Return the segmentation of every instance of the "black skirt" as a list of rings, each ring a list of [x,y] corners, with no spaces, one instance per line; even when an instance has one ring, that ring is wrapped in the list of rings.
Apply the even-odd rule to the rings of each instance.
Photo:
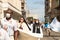
[[[40,28],[37,28],[37,29],[36,33],[40,33]]]
[[[34,25],[33,28],[33,33],[40,33],[40,26]]]

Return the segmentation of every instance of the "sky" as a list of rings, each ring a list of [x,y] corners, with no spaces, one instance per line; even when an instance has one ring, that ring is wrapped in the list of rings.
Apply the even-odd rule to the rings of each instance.
[[[37,14],[40,20],[42,21],[46,20],[44,19],[45,13],[45,3],[44,5],[45,0],[26,0],[27,7],[31,14]]]

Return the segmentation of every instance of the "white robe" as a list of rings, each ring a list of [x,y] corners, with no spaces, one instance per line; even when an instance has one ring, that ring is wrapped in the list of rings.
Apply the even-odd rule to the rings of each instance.
[[[27,23],[22,22],[24,23],[20,24],[22,23],[18,23],[18,29],[22,24],[23,31],[28,32],[29,32],[29,30],[26,24]]]

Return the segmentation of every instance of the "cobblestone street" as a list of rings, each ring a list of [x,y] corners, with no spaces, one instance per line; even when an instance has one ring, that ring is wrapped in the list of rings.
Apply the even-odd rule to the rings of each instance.
[[[44,37],[40,40],[60,40],[60,33],[58,33],[51,31],[51,36],[47,36],[46,32],[47,31],[43,30],[44,34]]]

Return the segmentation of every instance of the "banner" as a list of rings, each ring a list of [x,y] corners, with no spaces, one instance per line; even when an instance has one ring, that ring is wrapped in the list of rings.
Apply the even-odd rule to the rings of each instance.
[[[18,29],[20,33],[19,40],[41,40],[39,39],[44,37],[43,36],[42,30],[41,28],[41,33],[40,34],[29,32],[31,31],[27,32],[23,31],[25,30]]]
[[[60,22],[55,18],[57,17],[55,17],[50,25],[51,29],[56,32],[60,32]]]

